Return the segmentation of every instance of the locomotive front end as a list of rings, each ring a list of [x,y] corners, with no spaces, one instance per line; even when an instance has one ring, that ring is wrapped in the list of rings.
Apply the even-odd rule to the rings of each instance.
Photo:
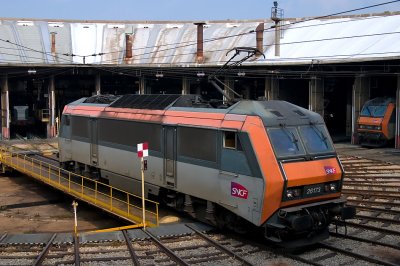
[[[392,98],[383,98],[379,97],[366,102],[361,110],[360,115],[357,121],[357,135],[358,141],[362,146],[371,147],[377,147],[384,146],[394,140],[395,132],[395,100]]]
[[[355,217],[355,208],[344,205],[346,201],[341,195],[344,173],[343,168],[334,149],[332,141],[321,117],[317,114],[298,107],[290,112],[279,111],[279,117],[271,124],[271,117],[264,122],[271,148],[276,158],[276,165],[278,169],[274,176],[266,176],[266,196],[269,192],[269,198],[279,197],[279,203],[273,213],[269,215],[264,225],[266,238],[287,247],[292,247],[311,244],[329,237],[328,227],[334,219],[343,221]],[[268,179],[280,180],[278,184],[283,188],[279,191],[273,186],[268,184]],[[279,174],[279,178],[274,177]]]

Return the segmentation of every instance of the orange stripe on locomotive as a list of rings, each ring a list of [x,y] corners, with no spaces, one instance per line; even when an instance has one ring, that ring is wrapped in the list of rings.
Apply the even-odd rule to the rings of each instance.
[[[317,202],[325,199],[336,198],[340,197],[340,193],[336,193],[305,199],[295,200],[288,202],[282,202],[282,198],[284,185],[284,179],[262,120],[257,116],[236,115],[216,113],[173,111],[150,110],[117,108],[109,107],[98,107],[80,106],[75,108],[66,108],[63,114],[80,115],[84,115],[92,117],[132,120],[140,122],[149,122],[173,125],[181,125],[220,129],[228,129],[247,132],[249,137],[261,170],[264,182],[264,191],[261,220],[259,221],[259,225],[263,224],[266,220],[280,208],[284,207],[297,205],[301,203]],[[301,162],[286,164],[282,165],[288,178],[288,187],[327,182],[341,179],[342,173],[336,158],[332,158],[327,160],[322,160],[310,162]],[[325,165],[333,165],[338,171],[333,175],[327,176],[323,169]]]

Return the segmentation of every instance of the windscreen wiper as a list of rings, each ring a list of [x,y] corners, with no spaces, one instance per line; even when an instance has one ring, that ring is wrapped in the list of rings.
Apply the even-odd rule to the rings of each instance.
[[[310,125],[311,127],[322,141],[325,143],[326,147],[328,147],[327,140],[327,138],[320,129],[319,130],[313,122],[310,122]]]
[[[281,124],[280,126],[282,130],[287,136],[291,142],[295,145],[297,150],[299,151],[298,143],[298,139],[295,136],[293,132],[288,130],[285,126],[286,125]]]
[[[372,117],[371,109],[370,111],[369,106],[366,106],[366,110],[368,111],[370,117],[371,115]]]

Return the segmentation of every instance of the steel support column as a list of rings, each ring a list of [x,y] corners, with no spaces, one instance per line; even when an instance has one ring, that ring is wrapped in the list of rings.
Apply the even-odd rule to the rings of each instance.
[[[400,149],[400,74],[398,74],[397,77],[397,81],[396,100],[396,124],[395,141],[395,147],[396,149]]]
[[[56,136],[57,134],[56,130],[55,113],[55,78],[56,77],[52,76],[50,78],[48,90],[48,98],[49,116],[49,120],[47,124],[47,138],[52,138]]]
[[[146,94],[146,79],[144,77],[140,77],[139,80],[139,94]]]
[[[183,77],[182,80],[182,95],[185,95],[190,94],[190,81],[187,77]]]
[[[323,78],[319,77],[313,76],[309,82],[309,110],[316,112],[322,116],[323,118],[324,116],[324,82]]]
[[[100,95],[101,93],[101,78],[100,74],[97,74],[95,78],[95,95]]]
[[[7,76],[3,76],[1,80],[1,115],[2,123],[2,139],[10,139],[10,120],[9,99],[9,95],[8,78]]]
[[[370,79],[369,77],[361,76],[357,76],[353,85],[352,92],[352,136],[351,143],[354,144],[358,144],[358,140],[356,132],[357,128],[357,122],[359,115],[360,112],[363,105],[370,97]]]
[[[224,93],[232,99],[236,98],[235,97],[235,94],[231,91],[234,90],[234,80],[232,78],[226,77],[225,76],[224,83]],[[224,95],[223,100],[225,103],[227,100]]]
[[[278,100],[279,98],[279,80],[275,77],[266,77],[265,80],[265,93],[264,95],[267,100]]]

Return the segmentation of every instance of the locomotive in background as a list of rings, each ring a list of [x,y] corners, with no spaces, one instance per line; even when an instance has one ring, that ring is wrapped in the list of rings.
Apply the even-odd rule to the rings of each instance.
[[[355,216],[355,208],[345,206],[345,200],[341,198],[343,170],[321,115],[283,101],[258,101],[242,100],[230,106],[216,106],[194,95],[125,95],[120,96],[95,96],[78,100],[66,106],[62,116],[59,140],[60,162],[63,167],[78,172],[85,171],[89,176],[106,179],[112,186],[140,195],[140,162],[137,158],[136,144],[144,142],[149,142],[148,170],[145,179],[145,197],[156,197],[167,204],[218,227],[226,227],[243,233],[251,227],[262,229],[266,239],[285,246],[295,246],[314,243],[328,237],[328,226],[334,218],[345,220]]]
[[[362,109],[357,122],[357,131],[358,139],[359,143],[363,146],[370,147],[380,147],[394,142],[396,117],[395,116],[395,101],[393,98],[383,97],[379,97],[368,101],[365,103]]]

